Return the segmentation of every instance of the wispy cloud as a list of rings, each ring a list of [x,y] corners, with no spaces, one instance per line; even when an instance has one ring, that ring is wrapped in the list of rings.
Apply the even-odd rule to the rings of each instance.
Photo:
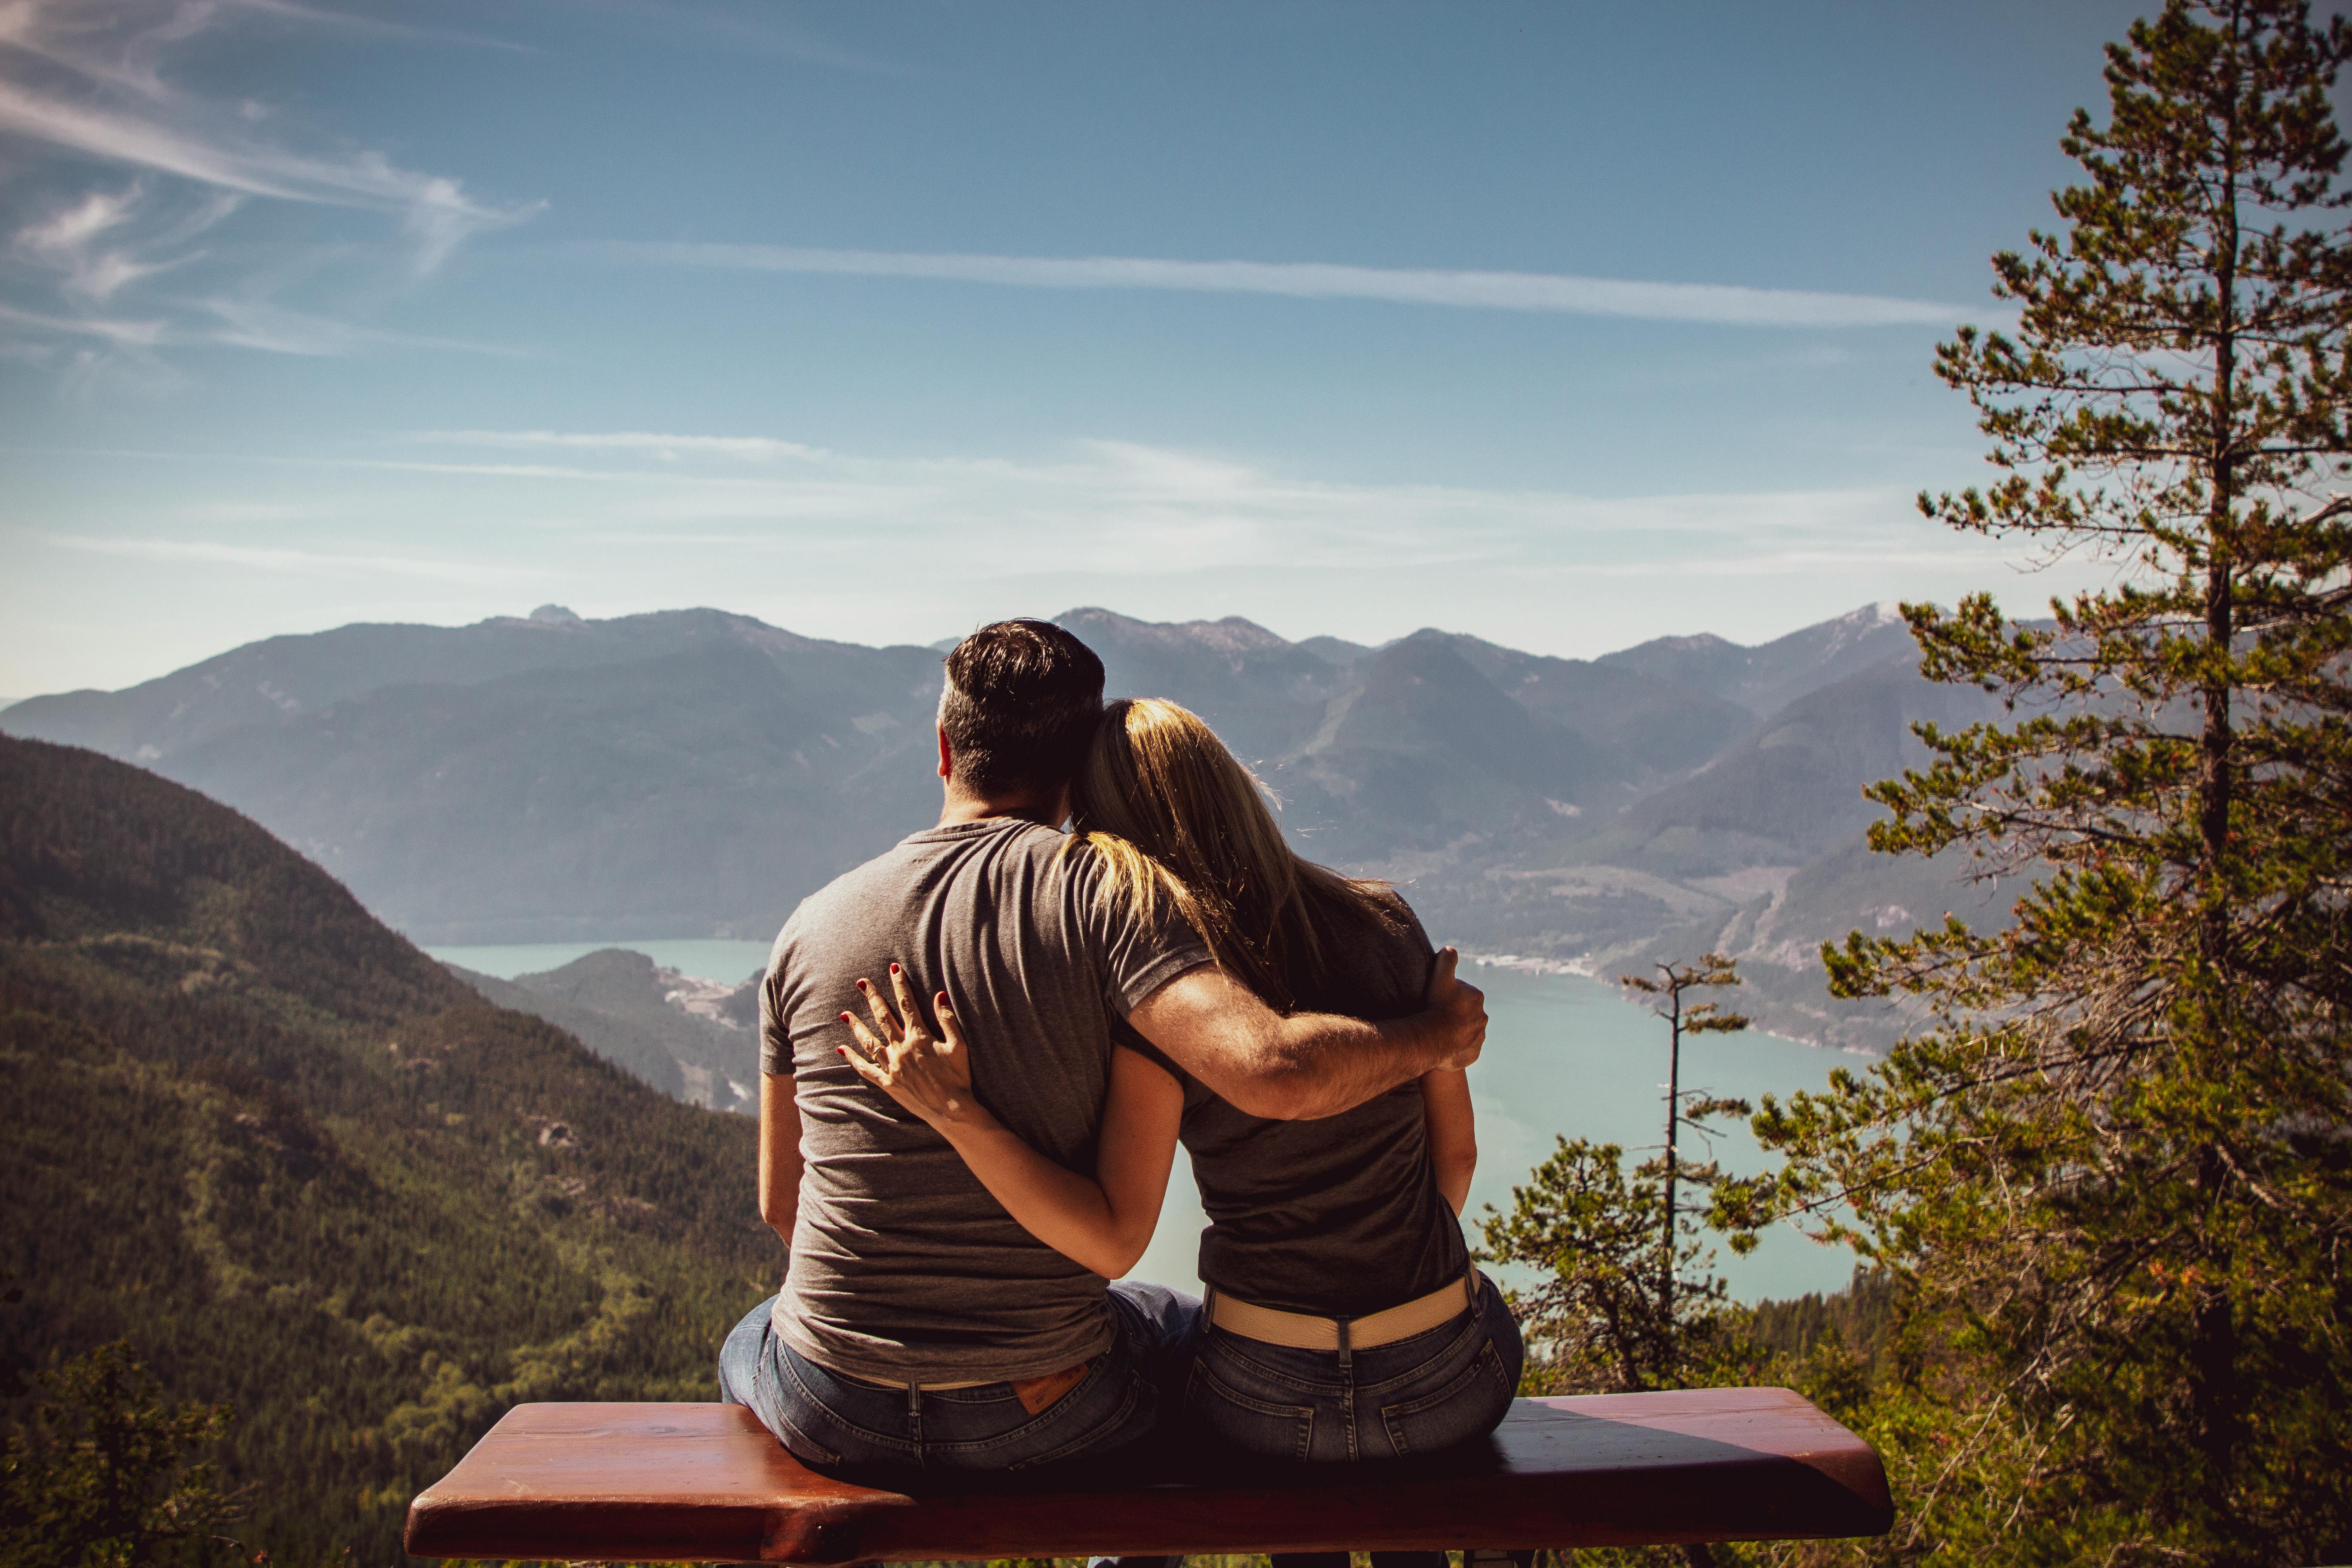
[[[379,37],[534,54],[541,52],[529,46],[458,30],[423,26],[296,4],[289,0],[228,0],[232,4],[247,10],[290,19],[303,24]]]
[[[677,435],[644,432],[578,433],[535,430],[521,431],[450,430],[414,432],[409,438],[421,443],[499,447],[544,448],[598,451],[649,452],[668,460],[687,456],[717,456],[749,461],[819,458],[829,455],[821,448],[771,437]]]
[[[127,285],[204,258],[205,251],[184,248],[192,240],[234,213],[247,199],[239,193],[208,189],[181,201],[159,196],[143,177],[118,189],[91,189],[53,209],[48,216],[25,225],[9,239],[8,249],[17,259],[58,273],[63,293],[80,300],[102,302]]]
[[[339,357],[375,349],[416,349],[518,356],[525,351],[441,336],[397,332],[281,308],[264,301],[217,298],[194,302],[209,321],[139,320],[95,315],[63,315],[24,310],[0,302],[0,322],[37,335],[99,340],[120,347],[147,351],[168,347],[224,346],[305,357]]]
[[[498,516],[509,529],[546,526],[614,544],[719,545],[841,564],[866,559],[880,539],[911,569],[977,579],[1023,576],[1048,568],[1129,579],[1230,568],[1285,574],[1439,565],[1508,570],[1514,579],[1604,569],[1640,574],[1668,560],[1737,573],[1741,562],[1841,573],[1943,543],[1938,531],[1920,539],[1906,490],[1879,488],[1600,497],[1557,489],[1354,481],[1303,476],[1228,456],[1113,439],[1073,442],[1059,458],[873,457],[822,449],[780,437],[594,432],[473,430],[411,433],[392,438],[404,446],[433,440],[569,451],[572,463],[446,461],[392,456],[207,455],[223,461],[410,476],[425,491],[370,490],[405,509],[428,493],[436,514]],[[746,443],[765,442],[792,461],[778,468],[746,468]],[[654,441],[679,461],[656,468],[638,460]]]
[[[1711,629],[1749,641],[1873,599],[1940,597],[2018,581],[2000,542],[1955,537],[1917,517],[1905,486],[1602,496],[1554,488],[1364,481],[1244,457],[1121,441],[1080,441],[1039,455],[874,456],[815,448],[777,435],[528,430],[404,433],[372,453],[109,452],[223,475],[178,487],[176,503],[53,529],[52,547],[116,563],[104,578],[148,591],[203,564],[290,606],[326,581],[352,617],[509,614],[552,596],[594,614],[706,602],[758,615],[802,632],[857,641],[927,640],[982,615],[1045,613],[1092,602],[1159,619],[1242,613],[1294,637],[1324,630],[1371,641],[1433,623],[1545,651],[1590,655],[1667,630]],[[439,436],[526,460],[436,461],[415,448]],[[745,441],[773,441],[781,459],[746,457]]]
[[[615,256],[677,266],[780,273],[899,278],[1053,289],[1145,289],[1254,294],[1776,327],[1850,328],[1910,324],[1947,325],[1987,312],[1949,304],[1876,295],[1597,278],[1561,274],[1379,268],[1314,262],[1205,261],[1112,257],[1057,258],[826,249],[757,245],[611,242],[600,247]]]
[[[781,17],[783,7],[770,5],[751,10],[736,5],[685,3],[681,0],[593,0],[595,8],[613,16],[626,17],[670,40],[701,37],[735,53],[748,52],[796,60],[806,64],[869,75],[907,79],[928,77],[936,73],[924,68],[842,47]],[[576,7],[592,0],[572,0]]]
[[[119,344],[150,349],[163,340],[168,328],[162,321],[134,321],[91,317],[60,317],[17,309],[0,302],[0,321],[64,335],[94,338]]]
[[[16,164],[38,172],[40,189],[67,191],[5,239],[20,325],[37,316],[72,322],[88,305],[143,294],[142,315],[163,310],[173,325],[152,342],[226,344],[288,353],[341,353],[391,338],[369,328],[334,323],[332,300],[299,311],[267,302],[278,287],[266,278],[222,278],[226,264],[193,245],[205,234],[257,201],[368,216],[308,248],[353,275],[362,296],[380,300],[387,284],[426,277],[471,237],[528,219],[540,205],[485,200],[451,174],[406,168],[376,150],[324,150],[277,127],[266,105],[213,99],[177,85],[163,68],[197,34],[245,21],[445,41],[494,43],[329,11],[290,0],[0,0],[0,143],[16,143]],[[188,268],[203,281],[179,284],[176,300],[154,298],[153,279]],[[269,251],[278,273],[304,247],[279,235]],[[28,287],[55,290],[46,300],[26,297]]]
[[[546,577],[543,567],[514,568],[472,560],[431,558],[392,554],[330,552],[242,544],[220,541],[101,537],[67,534],[37,534],[33,537],[57,547],[94,554],[162,562],[210,563],[272,573],[320,576],[351,576],[383,574],[457,583],[490,583]]]
[[[328,317],[290,310],[261,300],[215,297],[200,302],[220,323],[200,341],[299,356],[336,357],[376,348],[422,349],[488,354],[505,357],[527,357],[525,350],[437,335],[407,333],[359,325]]]
[[[129,278],[117,276],[113,280],[93,283],[89,275],[98,268],[90,253],[94,243],[108,231],[121,226],[140,195],[136,185],[121,191],[91,191],[79,202],[60,208],[47,220],[26,226],[14,238],[19,250],[58,259],[68,275],[65,285],[68,290],[100,300]],[[109,253],[103,262],[116,263],[119,253]]]
[[[415,268],[431,271],[465,238],[477,232],[520,222],[538,210],[536,205],[503,207],[475,201],[455,179],[401,169],[378,153],[365,153],[341,160],[320,159],[238,136],[231,128],[173,125],[159,119],[92,108],[0,80],[0,131],[100,158],[173,175],[245,195],[308,203],[373,208],[398,215],[415,242]]]
[[[1617,497],[1440,484],[1375,484],[1303,477],[1236,458],[1119,440],[1079,441],[1055,460],[981,457],[878,458],[827,450],[777,437],[587,432],[470,430],[410,433],[401,440],[566,452],[572,462],[452,461],[394,457],[305,458],[297,461],[414,475],[421,481],[510,483],[515,502],[483,498],[467,503],[520,519],[535,485],[556,484],[576,498],[552,503],[569,530],[612,543],[723,544],[811,560],[853,561],[883,537],[929,570],[999,578],[1054,567],[1127,578],[1230,568],[1286,573],[1359,569],[1369,558],[1389,566],[1506,564],[1517,575],[1622,563],[1633,571],[1662,558],[1755,563],[1759,571],[1856,568],[1897,542],[1879,522],[1910,515],[1906,493],[1882,489]],[[792,459],[782,468],[746,466],[772,455]],[[673,459],[656,468],[641,460],[648,453]]]

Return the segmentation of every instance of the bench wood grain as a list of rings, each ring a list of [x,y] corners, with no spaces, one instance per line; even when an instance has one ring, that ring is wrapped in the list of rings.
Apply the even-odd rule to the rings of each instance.
[[[766,1561],[821,1566],[870,1561],[1371,1549],[1552,1548],[1876,1535],[1891,1527],[1892,1510],[1879,1458],[1866,1444],[1788,1389],[1738,1388],[1519,1400],[1493,1438],[1421,1461],[1299,1469],[1251,1466],[1181,1481],[961,1479],[895,1491],[823,1476],[800,1466],[740,1407],[712,1404],[535,1404],[512,1408],[445,1479],[416,1496],[408,1513],[406,1551],[424,1557]]]

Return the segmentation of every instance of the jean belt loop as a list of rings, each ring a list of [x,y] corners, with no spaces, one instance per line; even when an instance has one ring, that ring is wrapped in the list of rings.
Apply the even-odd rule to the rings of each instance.
[[[1344,1316],[1334,1320],[1340,1369],[1344,1374],[1352,1375],[1351,1321]]]
[[[921,1389],[919,1382],[910,1380],[907,1384],[908,1436],[915,1449],[919,1464],[923,1460],[923,1436],[921,1416]]]

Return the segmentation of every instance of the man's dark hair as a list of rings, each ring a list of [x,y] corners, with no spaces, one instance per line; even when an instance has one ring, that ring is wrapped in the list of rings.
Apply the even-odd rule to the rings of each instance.
[[[1050,622],[1021,619],[989,624],[962,639],[946,659],[947,680],[938,721],[950,743],[953,777],[965,791],[984,798],[1026,794],[1051,795],[1066,785],[1080,766],[1101,716],[1105,669],[1098,657],[1075,636]]]

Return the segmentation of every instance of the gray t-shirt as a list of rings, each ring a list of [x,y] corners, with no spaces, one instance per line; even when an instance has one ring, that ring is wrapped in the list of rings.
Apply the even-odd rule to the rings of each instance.
[[[1123,1031],[1119,1041],[1175,1072],[1185,1091],[1181,1136],[1211,1226],[1201,1237],[1200,1278],[1224,1294],[1263,1306],[1328,1316],[1361,1316],[1424,1295],[1463,1277],[1469,1261],[1459,1222],[1436,1185],[1419,1083],[1411,1081],[1338,1116],[1310,1121],[1267,1121],[1234,1109],[1133,1035]],[[1433,950],[1410,909],[1395,898],[1401,924],[1387,930],[1356,923],[1324,936],[1327,972],[1318,984],[1298,987],[1297,1008],[1382,1021],[1421,1010]]]
[[[861,1006],[855,982],[866,977],[888,994],[888,964],[902,963],[919,998],[949,991],[968,1037],[975,1097],[1040,1154],[1091,1176],[1116,1022],[1166,982],[1209,961],[1200,940],[1181,922],[1146,929],[1123,904],[1097,909],[1098,860],[1050,827],[1000,816],[922,830],[805,900],[779,933],[761,990],[762,1070],[794,1076],[804,1164],[788,1276],[773,1313],[779,1333],[802,1355],[835,1371],[888,1382],[997,1381],[1055,1373],[1102,1352],[1112,1341],[1105,1279],[1034,1239],[992,1197],[945,1139],[857,1076],[835,1051],[853,1038],[839,1015]]]

